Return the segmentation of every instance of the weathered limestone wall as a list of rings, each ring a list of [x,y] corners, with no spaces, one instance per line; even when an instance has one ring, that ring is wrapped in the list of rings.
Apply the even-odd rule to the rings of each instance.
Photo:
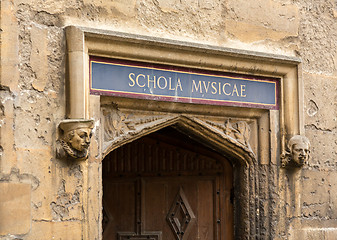
[[[279,186],[280,196],[289,194],[301,196],[296,208],[280,208],[280,218],[273,222],[279,230],[270,238],[289,239],[334,239],[337,234],[337,40],[337,2],[333,0],[194,0],[115,0],[109,1],[93,0],[1,0],[1,30],[0,141],[0,239],[88,239],[87,210],[83,194],[89,193],[86,168],[99,164],[97,159],[82,163],[69,163],[55,159],[55,140],[57,136],[56,125],[66,116],[65,77],[66,50],[64,27],[70,25],[82,26],[227,47],[300,57],[302,61],[301,70],[304,87],[304,111],[306,136],[310,139],[312,146],[310,164],[294,175],[287,175],[289,179],[279,182],[288,186]],[[98,172],[88,177],[91,182],[100,176]],[[299,187],[293,189],[291,179],[295,179]],[[97,223],[99,216],[93,216],[92,222]]]
[[[299,6],[300,14],[299,39],[299,53],[303,61],[303,79],[305,87],[305,100],[304,104],[305,108],[305,128],[307,137],[310,139],[312,146],[312,156],[309,167],[304,169],[301,176],[302,181],[301,186],[302,190],[301,211],[302,230],[299,234],[303,233],[306,239],[334,239],[337,235],[337,204],[337,186],[336,182],[337,176],[337,78],[337,43],[336,39],[337,35],[337,3],[334,1],[305,1]]]

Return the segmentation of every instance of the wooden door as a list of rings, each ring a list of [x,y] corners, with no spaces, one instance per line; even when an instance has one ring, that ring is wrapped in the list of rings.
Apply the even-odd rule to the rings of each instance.
[[[156,240],[214,240],[233,239],[233,211],[230,199],[230,194],[232,187],[232,168],[229,162],[218,154],[171,128],[167,128],[119,148],[108,155],[103,162],[103,205],[104,209],[103,230],[103,240],[145,240],[149,239]]]

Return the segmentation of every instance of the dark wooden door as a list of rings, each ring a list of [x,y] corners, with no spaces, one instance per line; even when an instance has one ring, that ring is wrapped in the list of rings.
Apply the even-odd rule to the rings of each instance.
[[[232,167],[228,161],[213,151],[177,132],[173,128],[168,128],[121,147],[109,154],[103,161],[103,205],[104,209],[103,230],[103,240],[113,240],[144,240],[148,239],[157,240],[214,240],[233,239],[233,211],[230,199],[230,193],[232,186]]]

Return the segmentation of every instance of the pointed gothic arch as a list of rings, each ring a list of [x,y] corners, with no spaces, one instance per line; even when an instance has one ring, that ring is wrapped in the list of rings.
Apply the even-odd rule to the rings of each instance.
[[[233,123],[228,119],[226,123],[221,124],[187,115],[178,115],[134,116],[130,118],[115,110],[105,110],[104,126],[105,128],[105,138],[103,156],[104,157],[112,151],[117,148],[142,137],[159,130],[170,126],[187,135],[206,146],[215,150],[219,153],[229,157],[241,165],[250,165],[256,161],[256,157],[249,144],[249,125],[243,121]]]
[[[137,112],[124,112],[110,106],[104,106],[102,109],[103,116],[102,121],[104,128],[103,159],[113,151],[127,144],[165,128],[171,127],[183,134],[188,136],[208,148],[227,158],[233,165],[233,181],[234,189],[233,193],[234,199],[234,219],[235,237],[246,236],[251,227],[251,222],[242,220],[255,218],[256,206],[251,204],[254,200],[257,186],[256,182],[258,179],[256,171],[257,163],[256,155],[253,151],[249,143],[249,124],[245,121],[237,119],[223,118],[221,122],[213,121],[201,116],[183,114],[161,113],[157,113],[141,111]]]
[[[136,139],[113,150],[104,159],[102,165],[103,187],[103,210],[103,227],[103,239],[112,239],[117,234],[122,239],[173,239],[171,234],[177,234],[174,239],[185,239],[191,233],[188,239],[193,239],[197,237],[211,239],[233,239],[233,204],[231,197],[233,186],[233,167],[228,157],[224,157],[216,151],[197,141],[190,134],[182,133],[178,126],[170,125]],[[130,223],[130,219],[139,219],[140,225],[134,229],[134,224],[121,224]],[[139,212],[155,211],[157,218],[152,219],[151,215]],[[131,209],[139,204],[142,211],[135,212]],[[182,222],[185,218],[180,215],[183,211],[186,216],[186,224]],[[176,201],[183,202],[177,208]],[[191,223],[195,217],[196,224]],[[175,195],[178,188],[180,193]],[[126,214],[128,218],[121,217]],[[195,210],[196,216],[192,216]],[[179,232],[185,234],[180,236]]]

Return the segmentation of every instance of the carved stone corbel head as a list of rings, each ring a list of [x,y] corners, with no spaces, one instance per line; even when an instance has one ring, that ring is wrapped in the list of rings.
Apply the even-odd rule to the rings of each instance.
[[[309,159],[310,153],[310,142],[307,137],[299,135],[295,135],[288,141],[287,148],[286,152],[281,156],[281,166],[285,168],[288,168],[301,167],[305,164],[307,164]]]
[[[89,152],[90,141],[92,134],[93,120],[76,119],[67,119],[62,121],[59,125],[61,131],[61,135],[59,141],[61,147],[58,151],[58,157],[61,158],[68,157],[79,160],[84,160],[88,158]]]

